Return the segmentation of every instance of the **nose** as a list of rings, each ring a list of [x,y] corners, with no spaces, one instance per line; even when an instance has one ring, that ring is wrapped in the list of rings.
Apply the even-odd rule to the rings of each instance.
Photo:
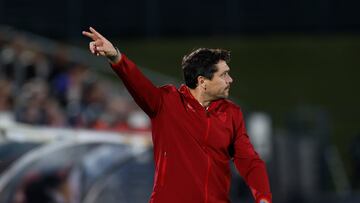
[[[233,81],[233,80],[231,76],[228,76],[228,82],[230,85]]]

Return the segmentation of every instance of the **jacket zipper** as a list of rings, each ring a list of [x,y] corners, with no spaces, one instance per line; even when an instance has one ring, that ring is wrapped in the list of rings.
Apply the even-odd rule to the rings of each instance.
[[[210,157],[206,150],[205,153],[206,151],[207,161],[207,169],[205,183],[205,198],[204,203],[207,203],[208,201],[208,186],[209,182],[210,168],[211,167],[210,160],[211,162]],[[210,120],[208,112],[206,112],[207,126],[205,137],[205,143],[207,146],[207,140],[208,140],[210,124]]]
[[[163,157],[163,162],[161,170],[161,177],[162,175],[160,182],[160,184],[161,188],[164,184],[165,174],[167,162],[167,152],[164,152]]]

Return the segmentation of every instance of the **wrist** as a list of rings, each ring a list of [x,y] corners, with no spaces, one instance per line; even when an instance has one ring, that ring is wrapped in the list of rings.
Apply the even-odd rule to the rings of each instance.
[[[121,57],[121,54],[118,48],[116,47],[114,47],[115,51],[115,54],[108,55],[107,57],[110,62],[114,64],[120,61]]]

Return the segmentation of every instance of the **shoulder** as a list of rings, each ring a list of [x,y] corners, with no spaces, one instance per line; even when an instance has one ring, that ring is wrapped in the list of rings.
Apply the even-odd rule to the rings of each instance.
[[[233,101],[227,99],[223,99],[223,101],[222,101],[224,106],[228,109],[235,112],[241,112],[241,107],[233,102]]]
[[[177,89],[174,85],[170,84],[166,84],[168,85],[164,85],[159,87],[162,92],[166,93],[177,92]]]
[[[227,99],[224,99],[224,106],[226,106],[226,111],[231,115],[231,119],[232,123],[235,128],[235,129],[239,129],[240,127],[244,125],[244,116],[242,110],[240,106],[234,103],[234,102]]]
[[[175,86],[171,84],[167,84],[159,87],[161,94],[162,100],[163,98],[163,103],[167,103],[168,104],[173,105],[179,101],[181,100],[181,95],[176,86]]]
[[[225,108],[227,112],[229,112],[232,116],[232,118],[236,121],[240,121],[244,119],[243,117],[243,113],[241,107],[233,102],[233,101],[226,99],[224,99],[222,104]]]

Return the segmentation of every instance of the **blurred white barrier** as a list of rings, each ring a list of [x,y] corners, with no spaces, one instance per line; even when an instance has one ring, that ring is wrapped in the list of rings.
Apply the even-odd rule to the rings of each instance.
[[[45,127],[37,127],[10,122],[6,122],[10,125],[6,125],[2,122],[0,129],[2,133],[2,143],[11,142],[34,142],[43,143],[44,145],[27,153],[5,171],[0,178],[0,193],[9,182],[25,168],[35,161],[46,155],[57,152],[61,149],[68,148],[79,145],[94,144],[103,144],[128,145],[130,148],[130,153],[135,156],[142,153],[151,147],[151,140],[148,132],[138,133],[132,133],[130,132],[126,133],[104,132],[80,129],[51,128]]]

